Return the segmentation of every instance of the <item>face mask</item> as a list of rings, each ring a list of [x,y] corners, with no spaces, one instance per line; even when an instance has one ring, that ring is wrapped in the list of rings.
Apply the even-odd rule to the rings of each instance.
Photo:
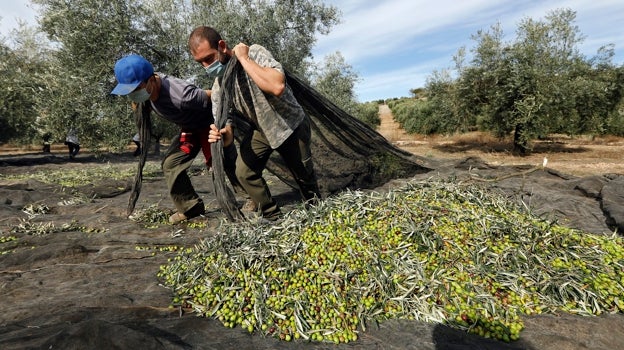
[[[204,68],[208,76],[208,77],[213,78],[222,77],[226,66],[219,61],[220,60],[215,60],[212,64]]]
[[[134,91],[128,94],[129,99],[136,103],[142,103],[146,101],[150,98],[150,95],[145,88],[143,88],[136,91]]]

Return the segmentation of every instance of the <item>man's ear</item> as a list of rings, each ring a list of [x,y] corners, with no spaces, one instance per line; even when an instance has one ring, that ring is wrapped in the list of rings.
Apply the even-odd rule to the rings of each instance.
[[[158,76],[154,74],[146,81],[145,88],[148,92],[150,95],[150,100],[154,101],[158,99],[160,90],[160,82]]]
[[[227,43],[223,40],[219,40],[218,45],[218,51],[223,52],[225,52],[227,49]]]
[[[150,93],[154,91],[154,87],[156,82],[155,75],[153,75],[149,77],[145,83],[145,89]]]

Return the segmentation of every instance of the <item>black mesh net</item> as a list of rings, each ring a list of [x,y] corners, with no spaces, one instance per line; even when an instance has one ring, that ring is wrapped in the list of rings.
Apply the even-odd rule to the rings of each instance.
[[[392,179],[406,177],[431,170],[420,163],[415,156],[394,146],[377,132],[359,120],[339,108],[294,74],[287,72],[287,81],[293,91],[296,98],[311,119],[312,137],[312,150],[319,186],[323,196],[327,196],[344,189],[374,188]],[[213,163],[215,194],[222,208],[230,219],[237,219],[243,217],[237,207],[233,192],[227,185],[223,168],[223,162],[215,162],[216,158]],[[234,55],[228,64],[221,85],[221,106],[214,120],[219,129],[224,126],[230,109],[231,97],[233,90],[233,79],[228,79],[234,71],[242,68]],[[293,188],[297,188],[294,179],[278,154],[274,152],[266,168]],[[221,142],[213,144],[212,150],[213,157],[217,158],[223,154]],[[243,134],[249,126],[237,119],[236,126]]]
[[[375,188],[394,178],[407,177],[432,170],[422,164],[417,157],[392,145],[384,137],[364,123],[342,110],[295,75],[287,72],[287,81],[298,101],[302,106],[311,120],[312,138],[312,151],[319,187],[323,196],[327,196],[344,189],[356,189]],[[238,207],[234,192],[228,182],[224,169],[223,146],[221,142],[211,144],[214,189],[217,201],[229,220],[241,220],[244,216]],[[151,135],[151,126],[149,106],[143,103],[136,106],[135,117],[141,138],[142,147],[137,172],[129,200],[127,212],[129,216],[133,211],[141,189],[143,167],[145,163]],[[214,121],[218,128],[223,128],[230,114],[232,96],[234,87],[232,73],[242,68],[234,55],[228,64],[221,83],[221,103]],[[275,151],[266,168],[289,186],[297,188],[295,181],[279,155]],[[250,126],[238,118],[235,125],[243,134]]]
[[[127,210],[127,216],[131,215],[134,210],[137,201],[139,197],[142,185],[142,175],[148,152],[150,146],[151,128],[150,107],[145,103],[141,103],[134,106],[134,110],[135,122],[139,131],[141,148],[137,170],[129,199]]]

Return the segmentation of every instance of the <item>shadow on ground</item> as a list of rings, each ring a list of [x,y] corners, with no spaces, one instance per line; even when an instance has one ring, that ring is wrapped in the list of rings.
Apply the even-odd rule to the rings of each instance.
[[[442,144],[434,146],[433,148],[441,152],[450,153],[462,153],[470,151],[478,151],[488,153],[497,153],[514,154],[513,145],[508,142],[493,142],[489,141],[485,143],[478,142],[461,142]],[[533,145],[532,154],[537,154],[568,153],[572,154],[577,153],[581,153],[589,151],[586,147],[578,146],[570,146],[560,142],[540,142]]]

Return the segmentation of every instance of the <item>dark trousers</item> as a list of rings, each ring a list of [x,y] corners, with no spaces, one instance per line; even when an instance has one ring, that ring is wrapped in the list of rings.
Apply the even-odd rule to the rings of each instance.
[[[73,159],[78,153],[80,149],[80,145],[72,142],[67,141],[64,143],[68,146],[69,156],[69,157]]]
[[[236,175],[240,183],[248,194],[258,205],[262,212],[266,216],[280,209],[273,199],[268,186],[262,174],[273,150],[264,134],[258,130],[254,130],[243,138],[240,144],[240,154],[236,162]],[[275,150],[279,153],[298,185],[303,199],[307,201],[316,198],[321,198],[314,170],[310,146],[311,134],[309,120],[305,119],[287,140]]]
[[[172,142],[166,153],[161,165],[169,191],[170,196],[178,213],[185,213],[198,204],[204,204],[199,196],[195,191],[187,172],[200,150],[200,147],[193,147],[190,153],[186,153],[180,149],[179,135],[171,141]]]
[[[138,141],[132,141],[135,143],[136,147],[135,152],[134,150],[133,156],[135,156],[135,157],[141,154],[141,149],[140,142]]]
[[[192,147],[189,154],[180,149],[180,136],[175,137],[166,153],[162,163],[162,168],[171,198],[178,212],[185,213],[192,209],[196,205],[204,203],[194,189],[187,171],[190,167],[202,148],[199,133],[196,133],[191,140]],[[236,147],[232,146],[224,149],[224,165],[226,174],[235,190],[240,191],[242,188],[234,176],[234,166],[237,155]],[[207,166],[210,167],[211,161],[207,160]]]

